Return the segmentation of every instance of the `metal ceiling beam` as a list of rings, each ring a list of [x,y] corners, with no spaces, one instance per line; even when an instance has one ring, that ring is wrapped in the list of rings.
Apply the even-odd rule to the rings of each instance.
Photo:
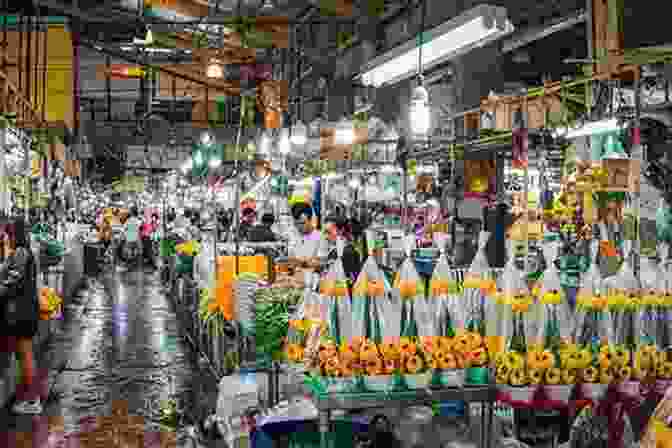
[[[192,82],[196,83],[208,88],[219,90],[234,90],[235,88],[231,83],[209,79],[204,76],[200,76],[190,72],[173,69],[161,65],[151,64],[147,64],[138,58],[133,57],[121,51],[117,51],[106,47],[103,47],[92,42],[82,39],[79,43],[86,47],[107,55],[138,65],[151,67],[169,75]]]
[[[561,18],[546,23],[539,27],[528,28],[516,33],[503,41],[502,52],[509,53],[549,36],[568,29],[585,22],[588,16],[585,10],[579,10]]]

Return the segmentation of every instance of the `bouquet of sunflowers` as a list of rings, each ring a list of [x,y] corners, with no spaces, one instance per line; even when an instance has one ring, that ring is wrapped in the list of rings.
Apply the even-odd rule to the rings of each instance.
[[[473,383],[474,373],[468,379],[465,373],[475,371],[487,373],[487,366],[489,362],[489,354],[484,339],[479,333],[466,331],[452,337],[441,336],[437,337],[427,337],[421,339],[423,351],[431,363],[431,368],[434,373],[433,384],[448,387],[461,387],[468,380]]]
[[[653,384],[655,388],[656,393],[661,396],[665,394],[666,390],[672,386],[672,360],[668,352],[660,350],[654,345],[650,344],[641,346],[634,352],[633,367],[633,377],[644,384]]]
[[[631,353],[627,347],[618,345],[594,343],[580,350],[576,361],[572,361],[571,353],[569,358],[579,369],[579,378],[583,396],[596,402],[604,396],[609,385],[613,383],[618,384],[629,382],[632,377]]]

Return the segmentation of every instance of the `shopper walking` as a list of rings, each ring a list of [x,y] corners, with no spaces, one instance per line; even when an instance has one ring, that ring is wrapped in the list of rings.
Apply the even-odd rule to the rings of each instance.
[[[42,414],[42,406],[35,382],[36,370],[33,348],[33,337],[37,334],[39,317],[39,302],[36,282],[37,278],[37,269],[35,260],[30,248],[23,221],[15,221],[14,226],[15,249],[0,275],[0,334],[9,349],[17,353],[21,367],[21,380],[20,389],[25,393],[17,393],[17,400],[13,407],[13,412],[17,414]]]

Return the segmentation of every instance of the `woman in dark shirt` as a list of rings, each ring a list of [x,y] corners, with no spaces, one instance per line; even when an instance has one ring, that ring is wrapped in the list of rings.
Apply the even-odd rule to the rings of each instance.
[[[37,334],[40,309],[36,282],[37,276],[37,266],[27,238],[25,226],[23,221],[17,221],[14,225],[14,234],[16,251],[10,258],[6,267],[0,275],[0,310],[2,314],[1,318],[0,335],[7,341],[14,342],[9,344],[18,355],[21,363],[23,377],[21,383],[24,394],[17,393],[17,400],[13,408],[14,412],[18,414],[42,414],[42,407],[39,397],[34,393],[35,363],[33,352],[33,337]]]

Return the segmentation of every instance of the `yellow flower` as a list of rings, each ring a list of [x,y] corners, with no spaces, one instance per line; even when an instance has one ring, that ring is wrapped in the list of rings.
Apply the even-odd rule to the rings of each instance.
[[[542,351],[535,350],[528,352],[527,358],[527,363],[530,368],[535,369],[539,369],[544,370],[549,368],[553,366],[555,362],[554,355],[550,351],[546,350]]]
[[[599,373],[598,369],[592,366],[588,366],[587,368],[583,369],[582,378],[584,382],[589,383],[595,383],[597,382],[599,377]]]
[[[661,365],[658,369],[658,376],[659,378],[668,380],[672,379],[672,362],[667,362],[661,363]]]
[[[551,368],[546,371],[545,378],[547,384],[552,385],[556,385],[560,383],[562,379],[562,371],[558,368]]]
[[[619,366],[623,366],[627,365],[630,361],[630,354],[628,350],[621,346],[617,347],[613,351],[613,360],[615,364]]]
[[[463,283],[463,287],[466,289],[468,288],[475,289],[479,289],[481,286],[481,282],[482,282],[481,278],[477,275],[473,274],[468,274],[465,278]]]
[[[511,370],[508,366],[504,365],[502,365],[496,369],[496,382],[499,384],[508,384],[510,379]]]
[[[631,379],[633,373],[631,368],[627,366],[621,366],[615,370],[615,379],[619,382],[627,381]]]
[[[613,380],[615,379],[610,369],[602,369],[600,373],[600,383],[603,384],[610,384],[615,381]]]
[[[598,357],[598,361],[601,368],[605,370],[610,368],[614,360],[614,355],[611,347],[607,346],[603,346],[600,350]]]
[[[507,366],[511,370],[520,370],[524,368],[525,362],[524,358],[519,353],[513,352],[507,352],[505,355],[505,359],[503,365]]]
[[[578,373],[578,369],[570,369],[562,371],[562,382],[567,385],[574,384],[577,382]]]
[[[553,290],[543,294],[542,299],[541,297],[541,302],[545,304],[560,304],[562,300],[562,296],[558,290]]]
[[[528,373],[529,379],[531,384],[537,385],[541,384],[544,377],[544,373],[543,370],[539,369],[531,368]]]
[[[528,384],[528,378],[524,369],[513,369],[510,374],[510,384],[514,386],[523,386]]]

